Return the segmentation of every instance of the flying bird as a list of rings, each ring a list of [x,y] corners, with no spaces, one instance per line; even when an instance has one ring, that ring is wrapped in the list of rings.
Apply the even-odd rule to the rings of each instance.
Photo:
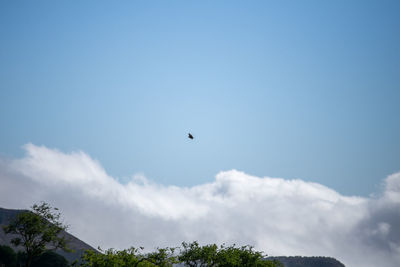
[[[193,139],[194,139],[193,135],[190,133],[188,133],[188,138]]]

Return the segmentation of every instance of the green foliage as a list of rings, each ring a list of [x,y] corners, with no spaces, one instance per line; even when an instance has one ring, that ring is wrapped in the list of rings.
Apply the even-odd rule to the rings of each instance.
[[[201,266],[215,266],[217,259],[217,255],[218,249],[217,245],[213,244],[214,245],[199,246],[198,241],[193,241],[195,242],[189,243],[183,242],[182,244],[183,248],[178,258],[180,262],[184,263],[188,266],[192,267]]]
[[[79,266],[92,267],[106,267],[129,266],[134,266],[138,261],[136,254],[137,250],[135,248],[125,249],[127,250],[118,251],[111,249],[107,250],[103,253],[99,253],[95,251],[91,250],[87,250],[82,257],[82,264]]]
[[[100,253],[91,250],[86,251],[82,258],[82,262],[80,266],[85,267],[152,267],[156,266],[163,267],[170,267],[177,263],[182,263],[190,267],[256,267],[277,267],[284,266],[277,262],[271,261],[263,259],[264,255],[260,252],[254,251],[251,246],[236,247],[235,245],[227,247],[223,245],[219,247],[215,244],[200,246],[197,241],[190,243],[183,242],[178,255],[175,254],[176,249],[172,248],[159,248],[154,252],[145,254],[141,252],[143,248],[138,249],[134,248],[119,251],[110,249]]]
[[[143,248],[137,249],[139,248],[133,248],[117,251],[119,250],[109,249],[101,253],[90,250],[87,250],[82,257],[82,262],[80,266],[87,267],[120,267],[124,266],[141,267],[152,267],[156,266],[165,267],[172,267],[173,264],[176,263],[175,257],[173,256],[174,250],[173,248],[160,248],[156,251],[151,253],[145,254],[141,253]]]
[[[174,256],[175,248],[157,248],[157,250],[144,256],[145,261],[150,263],[153,264],[149,266],[151,266],[168,267],[173,266],[174,263],[178,263],[178,259]]]
[[[264,260],[264,255],[260,252],[256,251],[250,246],[237,247],[234,245],[226,247],[227,246],[222,245],[218,248],[216,244],[201,246],[196,242],[188,243],[183,242],[182,245],[183,249],[178,257],[179,261],[190,267],[211,267],[215,266],[222,267],[233,267],[246,266],[251,267],[255,266],[264,267],[264,266],[268,267],[281,266],[279,262]]]
[[[32,211],[20,212],[10,223],[10,224],[3,227],[5,233],[18,235],[10,241],[16,246],[21,246],[24,248],[27,257],[26,262],[26,267],[30,266],[33,258],[39,256],[46,251],[61,248],[68,251],[67,242],[64,236],[60,234],[67,228],[60,221],[60,214],[57,208],[53,208],[48,204],[43,202],[39,205],[36,204],[32,206]]]

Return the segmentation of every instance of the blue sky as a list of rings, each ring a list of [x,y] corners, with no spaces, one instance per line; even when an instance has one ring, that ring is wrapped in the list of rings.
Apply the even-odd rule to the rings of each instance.
[[[20,146],[29,143],[58,149],[65,152],[82,150],[99,161],[110,174],[124,181],[136,173],[143,173],[150,179],[165,185],[191,186],[212,181],[219,171],[235,169],[259,176],[295,178],[321,183],[344,194],[365,195],[376,192],[385,176],[400,170],[400,2],[395,1],[97,1],[0,1],[0,156],[8,158],[20,157],[24,152]],[[192,142],[186,136],[189,131],[196,136]]]

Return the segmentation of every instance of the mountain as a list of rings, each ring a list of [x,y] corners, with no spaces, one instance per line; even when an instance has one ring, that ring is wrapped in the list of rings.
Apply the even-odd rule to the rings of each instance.
[[[72,235],[66,232],[62,233],[65,235],[67,240],[69,240],[69,247],[75,251],[71,252],[66,252],[60,249],[56,250],[57,253],[63,256],[70,262],[71,262],[77,259],[80,260],[81,256],[85,250],[96,250],[89,245]],[[27,210],[22,210],[8,209],[0,208],[0,245],[6,245],[11,247],[15,250],[19,250],[22,248],[17,248],[11,244],[12,235],[6,235],[3,230],[3,226],[8,224],[16,215],[22,212],[24,212]]]
[[[328,257],[310,257],[294,256],[288,257],[282,256],[278,256],[280,257],[269,257],[266,259],[271,260],[277,260],[284,264],[284,267],[344,267],[346,266],[334,258]]]

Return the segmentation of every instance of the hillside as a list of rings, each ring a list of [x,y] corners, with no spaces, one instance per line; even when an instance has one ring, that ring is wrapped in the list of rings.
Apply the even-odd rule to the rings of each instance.
[[[346,267],[342,263],[335,259],[330,257],[310,257],[294,256],[288,257],[282,256],[278,256],[280,257],[268,257],[269,260],[277,260],[284,264],[284,267]]]
[[[57,253],[65,257],[68,261],[72,262],[76,259],[80,259],[80,257],[84,251],[88,249],[95,250],[94,248],[72,235],[64,231],[66,237],[69,242],[69,247],[73,249],[75,252],[68,253],[62,250],[56,250]],[[21,248],[15,248],[11,243],[12,235],[6,235],[1,227],[9,223],[9,221],[13,218],[19,213],[25,210],[20,210],[8,209],[0,208],[0,245],[7,245],[12,247],[17,250]]]

